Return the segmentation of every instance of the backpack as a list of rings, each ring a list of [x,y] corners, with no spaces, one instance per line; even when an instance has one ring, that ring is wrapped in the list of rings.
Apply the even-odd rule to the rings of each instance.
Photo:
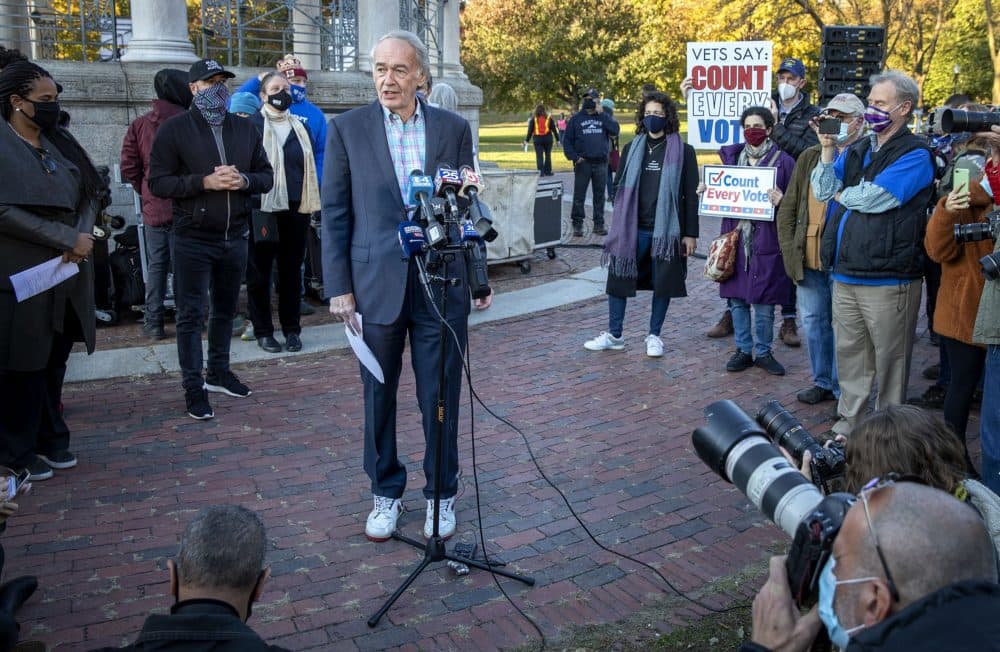
[[[128,312],[134,306],[143,306],[145,302],[145,287],[142,273],[141,256],[137,236],[137,229],[134,225],[127,228],[125,232],[115,236],[117,247],[108,257],[111,269],[114,288],[114,302],[119,312]]]

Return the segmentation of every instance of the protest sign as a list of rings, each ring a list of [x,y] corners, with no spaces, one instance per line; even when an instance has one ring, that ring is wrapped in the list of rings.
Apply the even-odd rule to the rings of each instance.
[[[774,208],[770,202],[767,191],[775,187],[776,168],[772,167],[704,165],[705,190],[701,196],[699,214],[703,215],[763,221],[774,221]]]
[[[742,111],[749,106],[769,106],[772,77],[772,43],[768,41],[744,41],[740,42],[687,42],[687,75],[691,80],[692,88],[687,97],[688,143],[697,149],[717,149],[721,146],[742,142],[742,130],[738,121]]]

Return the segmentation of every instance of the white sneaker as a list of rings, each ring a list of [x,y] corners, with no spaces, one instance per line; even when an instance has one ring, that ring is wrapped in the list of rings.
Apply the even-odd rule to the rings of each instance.
[[[648,334],[645,339],[647,357],[662,357],[664,353],[664,346],[660,337],[653,334]]]
[[[374,495],[374,507],[368,516],[365,528],[365,534],[368,539],[374,542],[383,542],[389,539],[396,528],[396,524],[399,516],[403,510],[400,500]]]
[[[614,350],[620,350],[624,349],[624,341],[623,337],[616,338],[609,333],[602,331],[599,336],[584,343],[584,348],[591,351]]]
[[[447,499],[441,499],[439,506],[439,520],[438,524],[439,536],[445,540],[451,537],[454,533],[456,529],[456,518],[454,510],[456,498],[452,497]],[[429,499],[427,502],[427,506],[424,529],[424,534],[425,538],[430,538],[433,534],[433,527],[434,501]]]

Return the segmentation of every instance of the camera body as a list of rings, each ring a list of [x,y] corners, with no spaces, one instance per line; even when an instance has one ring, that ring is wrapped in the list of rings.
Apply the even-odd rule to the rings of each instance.
[[[786,568],[793,597],[800,607],[809,607],[817,601],[819,574],[832,552],[832,547],[848,510],[856,498],[844,492],[824,496],[818,487],[803,476],[780,452],[761,425],[731,401],[723,400],[711,404],[705,409],[706,423],[693,432],[692,443],[698,456],[708,467],[733,484],[766,516],[793,539],[787,558]],[[779,404],[780,412],[787,413]]]
[[[834,487],[834,483],[844,476],[846,465],[844,450],[840,444],[833,443],[828,447],[821,446],[795,417],[784,408],[778,401],[773,400],[767,402],[760,407],[755,420],[762,426],[773,441],[791,454],[798,464],[802,464],[804,454],[807,450],[811,454],[810,467],[813,482],[825,493],[831,493]]]

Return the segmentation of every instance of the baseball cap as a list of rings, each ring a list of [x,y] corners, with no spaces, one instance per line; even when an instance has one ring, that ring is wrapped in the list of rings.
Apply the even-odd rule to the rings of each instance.
[[[804,65],[800,59],[792,57],[783,59],[778,70],[779,73],[784,71],[789,72],[800,78],[805,78],[806,70]]]
[[[595,87],[590,87],[583,96],[587,97],[591,97],[597,100],[600,95],[598,91]]]
[[[864,113],[866,108],[862,100],[852,93],[840,93],[831,99],[824,110],[834,110],[846,114],[855,115]]]
[[[216,75],[221,74],[227,78],[233,78],[237,75],[229,71],[226,71],[223,66],[213,59],[203,59],[193,63],[189,70],[188,77],[189,84],[208,79]]]

